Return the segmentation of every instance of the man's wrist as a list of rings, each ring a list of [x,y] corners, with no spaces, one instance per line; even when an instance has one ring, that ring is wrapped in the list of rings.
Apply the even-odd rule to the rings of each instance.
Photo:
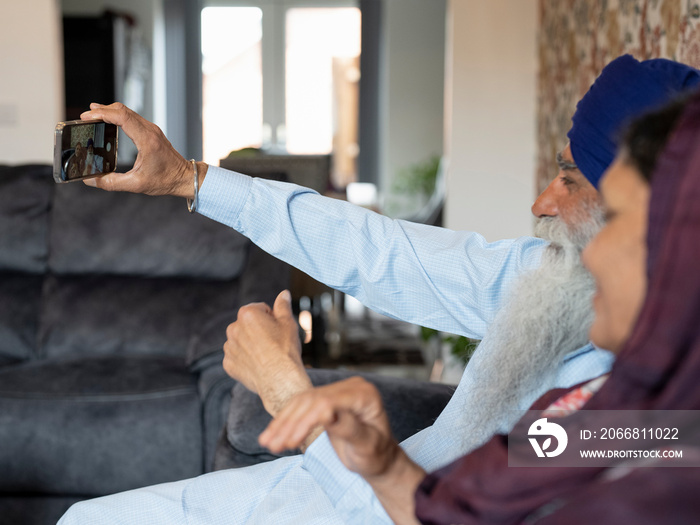
[[[261,398],[267,411],[275,418],[279,413],[291,400],[295,396],[314,388],[308,375],[304,369],[302,364],[298,363],[300,368],[285,376],[283,381],[276,384],[275,388],[265,394],[261,394]],[[324,430],[322,426],[318,426],[306,437],[300,448],[303,453]]]
[[[202,185],[207,173],[208,169],[208,164],[202,161],[196,162],[197,166],[198,174],[198,191],[201,190]]]
[[[184,160],[176,172],[175,179],[176,181],[173,188],[172,195],[189,199],[194,199],[195,194],[194,183],[194,168],[191,161]],[[196,162],[198,177],[198,191],[200,190],[208,170],[208,164],[202,161]]]
[[[312,389],[313,386],[306,372],[302,370],[298,373],[293,373],[286,375],[279,381],[274,382],[272,387],[259,390],[259,394],[266,410],[273,418],[277,416],[282,409],[286,406],[293,397],[305,391]]]

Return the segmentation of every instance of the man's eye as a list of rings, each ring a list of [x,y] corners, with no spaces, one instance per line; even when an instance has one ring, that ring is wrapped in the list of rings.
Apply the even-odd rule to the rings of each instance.
[[[562,176],[562,178],[561,179],[564,185],[567,186],[575,184],[575,182],[574,180],[567,176]]]

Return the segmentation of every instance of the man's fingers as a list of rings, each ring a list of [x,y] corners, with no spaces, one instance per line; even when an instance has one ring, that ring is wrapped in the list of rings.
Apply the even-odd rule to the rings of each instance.
[[[97,188],[107,191],[112,191],[114,187],[114,177],[124,175],[122,174],[109,174],[104,176],[87,179],[83,181],[86,185]]]
[[[262,312],[263,313],[270,314],[272,311],[270,307],[266,303],[260,302],[258,303],[250,303],[239,308],[237,316],[238,321],[242,321],[251,320]]]
[[[293,314],[291,302],[291,295],[289,290],[283,290],[277,297],[274,303],[273,309],[273,313],[274,317],[278,320],[289,319],[293,319]]]
[[[121,104],[102,105],[94,103],[90,105],[90,110],[84,112],[79,116],[83,120],[101,119],[107,122],[121,126],[126,122],[129,109]]]
[[[100,119],[104,121],[119,126],[132,139],[139,150],[143,138],[146,134],[146,128],[145,124],[147,121],[127,107],[120,103],[114,103],[109,105],[93,104],[90,105],[91,109],[81,114],[81,119],[85,120]]]
[[[138,181],[134,180],[133,171],[125,173],[113,173],[89,179],[83,181],[86,185],[108,191],[134,191],[135,187],[133,183]]]

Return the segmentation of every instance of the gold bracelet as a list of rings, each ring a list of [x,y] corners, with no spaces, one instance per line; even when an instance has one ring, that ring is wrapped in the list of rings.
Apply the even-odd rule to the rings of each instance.
[[[198,194],[199,190],[198,177],[198,172],[196,163],[195,159],[191,159],[190,161],[192,164],[194,172],[194,199],[187,199],[187,205],[189,213],[195,213],[198,205]]]

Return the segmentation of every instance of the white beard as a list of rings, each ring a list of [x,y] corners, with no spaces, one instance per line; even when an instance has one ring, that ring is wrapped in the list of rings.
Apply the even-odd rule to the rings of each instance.
[[[536,399],[553,387],[563,356],[587,344],[589,329],[593,319],[592,301],[595,285],[593,279],[581,262],[580,253],[587,243],[602,226],[602,213],[598,206],[586,211],[586,219],[577,221],[576,231],[570,231],[559,218],[540,219],[535,230],[536,234],[552,242],[544,252],[540,267],[523,276],[515,285],[508,299],[489,327],[481,344],[468,364],[472,377],[476,378],[475,395],[479,396],[475,414],[470,414],[475,422],[465,440],[470,449],[481,444],[497,433],[507,433]],[[483,345],[485,352],[479,352]]]

